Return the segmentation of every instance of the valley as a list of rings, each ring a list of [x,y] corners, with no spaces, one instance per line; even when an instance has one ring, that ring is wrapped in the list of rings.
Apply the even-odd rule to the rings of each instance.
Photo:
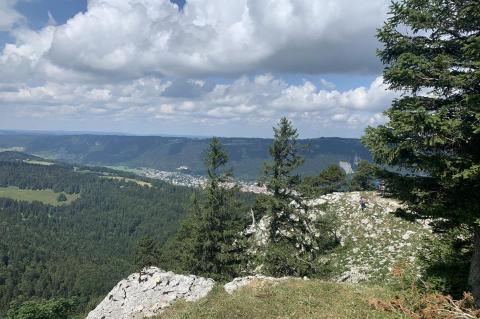
[[[210,139],[202,138],[142,136],[80,135],[54,135],[20,132],[4,131],[0,136],[0,149],[9,149],[18,150],[44,158],[81,165],[123,167],[129,169],[153,170],[157,172],[163,171],[173,176],[177,173],[184,173],[195,176],[206,176],[202,160],[204,151]],[[335,138],[300,139],[301,153],[306,157],[306,162],[299,170],[300,175],[313,175],[331,165],[341,162],[354,168],[360,160],[371,160],[371,155],[361,143],[359,139]],[[261,176],[263,162],[268,159],[268,148],[273,140],[265,138],[220,138],[222,143],[229,154],[231,166],[236,177],[241,180],[254,181]],[[180,175],[174,179],[183,179]]]

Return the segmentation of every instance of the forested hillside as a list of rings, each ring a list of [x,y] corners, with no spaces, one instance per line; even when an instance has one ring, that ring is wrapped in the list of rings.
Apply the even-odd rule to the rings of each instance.
[[[184,216],[189,199],[194,190],[170,185],[159,181],[146,180],[147,184],[139,185],[141,181],[131,178],[127,174],[99,168],[95,169],[56,164],[45,165],[39,159],[13,152],[0,154],[0,189],[10,190],[7,197],[25,189],[36,195],[35,190],[39,190],[36,200],[20,201],[0,196],[0,319],[12,301],[21,301],[38,298],[65,297],[78,297],[81,305],[96,301],[97,296],[102,296],[120,279],[132,271],[134,247],[141,236],[149,235],[160,243],[175,233],[180,219]],[[44,190],[75,198],[70,202],[62,202],[62,195],[58,197],[59,205],[44,204]],[[35,164],[27,162],[35,160]]]
[[[181,166],[187,166],[193,174],[203,175],[204,171],[203,164],[200,159],[210,140],[203,138],[145,136],[74,135],[43,135],[23,134],[4,131],[0,136],[0,150],[13,149],[47,158],[57,159],[73,163],[79,163],[91,165],[141,167],[146,167],[169,171],[174,171]],[[302,155],[306,157],[306,162],[298,171],[303,175],[314,175],[332,164],[336,164],[340,161],[349,162],[352,166],[360,159],[370,160],[370,154],[362,145],[358,139],[332,138],[303,139],[299,141],[302,146]],[[230,156],[230,165],[234,168],[237,178],[256,179],[261,173],[263,162],[268,159],[268,147],[271,143],[272,139],[248,138],[220,138],[221,142]]]

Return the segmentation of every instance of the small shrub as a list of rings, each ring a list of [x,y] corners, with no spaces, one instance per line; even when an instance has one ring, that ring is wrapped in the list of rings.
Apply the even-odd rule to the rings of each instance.
[[[59,202],[63,202],[67,201],[67,197],[66,196],[63,192],[59,194],[57,198],[58,203]]]

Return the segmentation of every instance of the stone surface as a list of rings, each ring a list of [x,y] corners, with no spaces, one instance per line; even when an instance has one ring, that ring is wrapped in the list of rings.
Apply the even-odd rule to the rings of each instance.
[[[278,278],[270,277],[259,275],[255,275],[253,276],[239,277],[234,279],[230,282],[224,285],[224,287],[225,291],[229,294],[231,294],[236,290],[240,288],[248,285],[251,283],[256,281],[261,282],[278,282],[283,281],[289,279],[289,277],[284,277]]]
[[[357,283],[368,280],[369,279],[367,275],[363,273],[361,269],[354,267],[353,268],[348,271],[347,271],[340,275],[336,278],[335,279],[336,282],[355,283]]]
[[[92,311],[88,314],[87,319],[133,319],[151,317],[160,313],[175,301],[179,299],[184,299],[187,301],[195,301],[206,296],[214,286],[215,282],[211,279],[189,275],[179,275],[172,272],[167,272],[155,267],[145,268],[145,269],[139,273],[131,274],[128,278],[121,281],[112,289],[101,303]]]
[[[309,207],[307,218],[310,222],[309,232],[303,239],[308,242],[320,233],[314,227],[317,219],[328,214],[333,214],[337,219],[336,235],[342,248],[336,250],[322,257],[321,265],[330,265],[335,269],[331,279],[349,282],[364,281],[384,281],[392,278],[392,270],[399,266],[405,266],[412,274],[419,275],[425,270],[417,255],[423,251],[426,244],[425,237],[434,238],[428,222],[411,222],[398,217],[393,213],[399,208],[405,208],[401,203],[393,199],[381,197],[377,192],[349,192],[345,193],[330,193],[304,203]],[[253,248],[248,251],[252,256],[256,256],[268,242],[270,220],[265,216],[251,225],[245,235],[252,239]],[[262,265],[254,262],[249,266],[253,273],[262,274]],[[359,203],[361,198],[365,198],[367,205],[366,209],[362,210]],[[303,209],[297,209],[297,214],[304,214]]]

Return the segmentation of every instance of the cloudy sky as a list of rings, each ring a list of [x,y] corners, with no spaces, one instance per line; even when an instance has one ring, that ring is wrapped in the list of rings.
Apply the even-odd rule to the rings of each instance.
[[[384,121],[382,111],[388,107],[395,93],[388,91],[381,78],[382,68],[374,52],[380,45],[375,38],[375,30],[382,25],[388,11],[389,0],[185,0],[0,0],[0,129],[15,129],[123,132],[137,134],[167,134],[271,137],[271,127],[282,115],[291,118],[303,137],[337,136],[358,138],[367,125],[376,125]]]

